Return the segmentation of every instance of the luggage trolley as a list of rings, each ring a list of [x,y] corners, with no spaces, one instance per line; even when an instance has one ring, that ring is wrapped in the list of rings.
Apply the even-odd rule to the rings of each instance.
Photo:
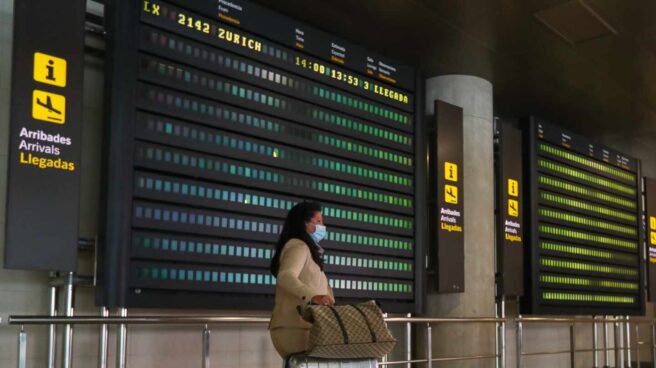
[[[303,354],[293,354],[284,361],[283,368],[378,368],[378,363],[376,359],[355,359],[357,360],[349,359],[342,360],[336,359],[328,359],[309,357]]]

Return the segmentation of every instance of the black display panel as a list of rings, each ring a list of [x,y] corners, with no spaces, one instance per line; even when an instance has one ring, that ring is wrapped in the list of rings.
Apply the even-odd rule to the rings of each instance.
[[[497,243],[497,276],[498,294],[502,296],[521,296],[524,292],[523,276],[524,268],[523,260],[524,248],[524,209],[523,200],[524,184],[522,168],[522,135],[520,130],[516,127],[499,120],[496,125],[497,137],[495,148],[496,207]]]
[[[524,126],[525,138],[524,142],[528,188],[525,192],[525,216],[530,242],[526,248],[526,265],[530,265],[526,285],[526,294],[522,302],[523,313],[546,314],[609,315],[639,315],[644,313],[645,306],[643,281],[644,265],[642,261],[643,235],[641,215],[640,164],[638,160],[532,117]]]
[[[643,180],[643,184],[645,203],[645,235],[647,255],[647,278],[648,301],[653,303],[656,298],[656,180],[644,176]]]
[[[77,270],[80,205],[80,177],[82,149],[85,3],[81,0],[33,0],[16,2],[13,21],[13,41],[10,131],[7,138],[9,147],[8,154],[7,202],[5,231],[4,266],[10,269],[71,272]]]
[[[269,274],[268,267],[286,212],[301,200],[320,200],[329,235],[323,242],[328,277],[340,303],[375,298],[389,312],[417,312],[421,310],[423,244],[414,241],[423,236],[425,217],[417,216],[425,207],[417,193],[423,190],[426,167],[416,160],[426,156],[421,126],[416,123],[416,78],[414,70],[246,1],[231,1],[227,9],[221,2],[172,0],[108,3],[109,42],[107,175],[106,186],[107,216],[103,234],[102,303],[109,306],[144,307],[246,308],[271,309],[276,279]]]
[[[431,218],[430,224],[434,230],[432,236],[435,252],[435,260],[437,275],[436,288],[439,293],[461,293],[465,291],[464,211],[465,207],[464,184],[464,160],[463,145],[464,141],[463,120],[463,108],[438,100],[434,100],[434,125],[435,135],[431,136],[430,149],[436,177],[431,178],[431,193],[435,201],[430,210]]]

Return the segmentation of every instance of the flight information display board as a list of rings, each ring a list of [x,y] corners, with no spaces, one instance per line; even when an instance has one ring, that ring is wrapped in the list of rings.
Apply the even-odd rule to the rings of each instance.
[[[525,126],[525,157],[529,157],[525,171],[528,175],[529,190],[524,202],[529,205],[525,215],[525,224],[529,224],[530,243],[525,264],[529,265],[526,295],[522,303],[524,313],[547,314],[610,315],[643,315],[645,306],[643,285],[644,265],[642,261],[643,233],[641,222],[640,164],[638,160],[533,118]]]
[[[144,307],[252,308],[270,309],[276,280],[267,269],[285,216],[292,206],[302,200],[321,201],[329,236],[320,244],[326,249],[325,262],[329,280],[340,303],[375,298],[390,312],[417,312],[421,305],[421,246],[413,240],[424,228],[415,219],[423,204],[417,200],[425,175],[416,159],[424,143],[416,122],[415,71],[247,1],[236,0],[150,1],[115,2],[108,10],[110,32],[108,73],[107,216],[103,238],[105,246],[102,272],[103,286],[102,303],[111,306]]]

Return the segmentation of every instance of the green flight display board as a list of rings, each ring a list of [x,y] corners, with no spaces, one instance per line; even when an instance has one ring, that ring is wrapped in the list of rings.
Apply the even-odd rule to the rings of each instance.
[[[102,302],[107,305],[132,307],[271,308],[276,280],[267,270],[286,212],[301,200],[321,201],[329,235],[321,244],[326,250],[325,262],[329,280],[340,303],[375,298],[389,311],[416,312],[421,306],[422,270],[416,266],[423,257],[422,245],[414,240],[424,229],[417,215],[422,208],[423,166],[416,159],[425,142],[416,122],[415,70],[247,1],[214,1],[151,0],[108,4],[107,14],[110,31],[108,80],[107,217],[103,233]]]
[[[526,161],[525,170],[530,187],[524,198],[531,208],[525,213],[525,223],[530,224],[529,229],[531,244],[527,249],[525,261],[531,268],[526,274],[527,294],[522,300],[523,313],[542,314],[611,315],[643,315],[645,306],[643,280],[644,274],[640,179],[640,162],[636,159],[534,118],[524,125],[525,137],[524,144]]]

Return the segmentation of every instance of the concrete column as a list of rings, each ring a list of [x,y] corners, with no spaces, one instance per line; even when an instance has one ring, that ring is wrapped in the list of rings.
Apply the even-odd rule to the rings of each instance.
[[[434,113],[433,101],[437,99],[462,107],[464,114],[464,199],[465,293],[439,294],[435,293],[434,276],[428,276],[428,291],[425,316],[434,317],[489,317],[495,315],[494,223],[493,124],[493,89],[491,83],[478,77],[465,75],[447,75],[431,78],[426,81],[426,114],[431,117]],[[432,339],[433,357],[476,355],[489,355],[495,353],[495,325],[438,325],[433,327],[434,334]],[[457,363],[433,364],[434,367],[446,366],[451,367],[494,367],[494,359],[476,361],[466,361]]]

